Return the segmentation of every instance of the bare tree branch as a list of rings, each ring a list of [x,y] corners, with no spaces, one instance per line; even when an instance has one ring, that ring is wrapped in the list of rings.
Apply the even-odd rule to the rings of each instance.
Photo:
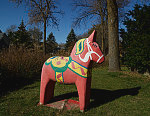
[[[39,23],[43,23],[44,25],[44,37],[43,46],[44,46],[43,50],[45,53],[46,49],[45,47],[46,35],[46,28],[48,25],[49,23],[51,26],[55,26],[58,27],[58,21],[59,21],[57,16],[56,15],[64,13],[60,10],[58,10],[58,6],[57,8],[55,0],[9,0],[14,2],[18,5],[22,4],[23,2],[26,3],[27,7],[28,5],[28,14],[30,23],[34,23],[38,24]]]

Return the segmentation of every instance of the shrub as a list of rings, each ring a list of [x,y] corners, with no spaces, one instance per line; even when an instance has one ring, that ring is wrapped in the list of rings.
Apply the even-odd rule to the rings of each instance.
[[[29,78],[33,77],[34,75],[41,72],[41,69],[44,62],[44,61],[49,57],[42,54],[44,53],[40,52],[37,52],[29,50],[19,49],[18,49],[13,48],[8,51],[2,51],[0,57],[0,61],[1,61],[0,63],[1,67],[3,70],[7,70],[11,75],[8,76],[13,76]]]
[[[14,76],[28,78],[34,78],[36,75],[41,73],[42,66],[47,59],[52,56],[69,56],[69,54],[63,50],[58,51],[56,54],[50,54],[44,55],[43,52],[39,51],[35,51],[30,49],[26,49],[18,48],[20,49],[12,48],[11,49],[0,52],[0,66],[2,70],[6,70],[5,71],[10,73],[9,76],[14,77]]]
[[[42,66],[47,59],[52,56],[63,56],[67,54],[66,52],[62,51],[60,51],[56,54],[50,54],[44,55],[43,52],[39,51],[35,51],[31,49],[26,49],[18,48],[20,49],[12,48],[8,50],[2,50],[4,51],[0,52],[0,96],[5,95],[8,91],[12,91],[20,88],[24,86],[32,83],[38,79],[40,79],[41,75]]]

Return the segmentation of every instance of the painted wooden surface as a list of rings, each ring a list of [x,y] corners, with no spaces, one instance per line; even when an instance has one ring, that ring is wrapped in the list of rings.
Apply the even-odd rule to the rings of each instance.
[[[96,37],[96,33],[94,30],[93,33],[87,38],[81,39],[77,41],[69,57],[57,56],[52,57],[47,60],[44,64],[42,70],[41,78],[40,97],[40,105],[48,103],[54,96],[54,91],[55,83],[57,82],[69,84],[75,84],[77,88],[79,97],[79,102],[80,110],[83,111],[87,108],[90,102],[90,95],[92,71],[92,61],[99,63],[103,62],[104,61],[104,57],[98,45],[95,41]]]

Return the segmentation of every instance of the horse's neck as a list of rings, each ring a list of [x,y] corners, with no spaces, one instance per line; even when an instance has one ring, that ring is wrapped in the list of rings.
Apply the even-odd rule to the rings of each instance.
[[[80,60],[78,55],[74,55],[76,54],[72,52],[70,56],[71,56],[72,60],[73,60],[82,65],[83,66],[88,68],[90,64],[90,59],[86,62],[84,62]]]

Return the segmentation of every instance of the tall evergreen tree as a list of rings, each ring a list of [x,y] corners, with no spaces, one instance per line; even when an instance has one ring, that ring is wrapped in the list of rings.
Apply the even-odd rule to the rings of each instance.
[[[77,38],[73,29],[72,28],[68,36],[67,35],[66,45],[65,43],[65,48],[67,51],[68,49],[70,53],[70,49],[71,51],[73,47],[77,40]]]
[[[29,29],[29,31],[28,31],[30,34],[31,39],[34,45],[34,48],[38,49],[40,44],[40,42],[43,38],[43,32],[38,28],[34,27],[33,29]]]
[[[150,20],[149,22],[150,16],[150,6],[148,6],[144,5],[143,7],[138,5],[135,5],[134,10],[128,12],[126,17],[124,21],[124,25],[126,26],[127,30],[121,29],[121,36],[123,40],[122,45],[123,43],[123,50],[124,52],[123,57],[123,61],[127,66],[131,68],[132,71],[136,69],[138,72],[143,73],[148,70],[149,70],[150,73],[150,32]]]
[[[16,29],[17,31],[17,26],[15,25],[11,25],[10,27],[6,29],[6,33],[8,37],[10,40],[10,45],[14,44],[13,43],[13,40],[15,35]]]
[[[52,32],[51,32],[48,37],[47,40],[48,44],[49,42],[53,42],[56,43],[56,41],[55,37]]]
[[[55,37],[52,32],[51,32],[48,37],[46,41],[46,46],[47,50],[45,51],[48,53],[50,53],[55,52],[53,51],[57,48],[58,44],[56,41]]]
[[[18,27],[18,31],[16,31],[14,37],[12,41],[14,42],[12,43],[18,47],[21,46],[25,47],[29,47],[31,44],[30,34],[28,32],[25,28],[24,22],[22,19],[20,26]]]

